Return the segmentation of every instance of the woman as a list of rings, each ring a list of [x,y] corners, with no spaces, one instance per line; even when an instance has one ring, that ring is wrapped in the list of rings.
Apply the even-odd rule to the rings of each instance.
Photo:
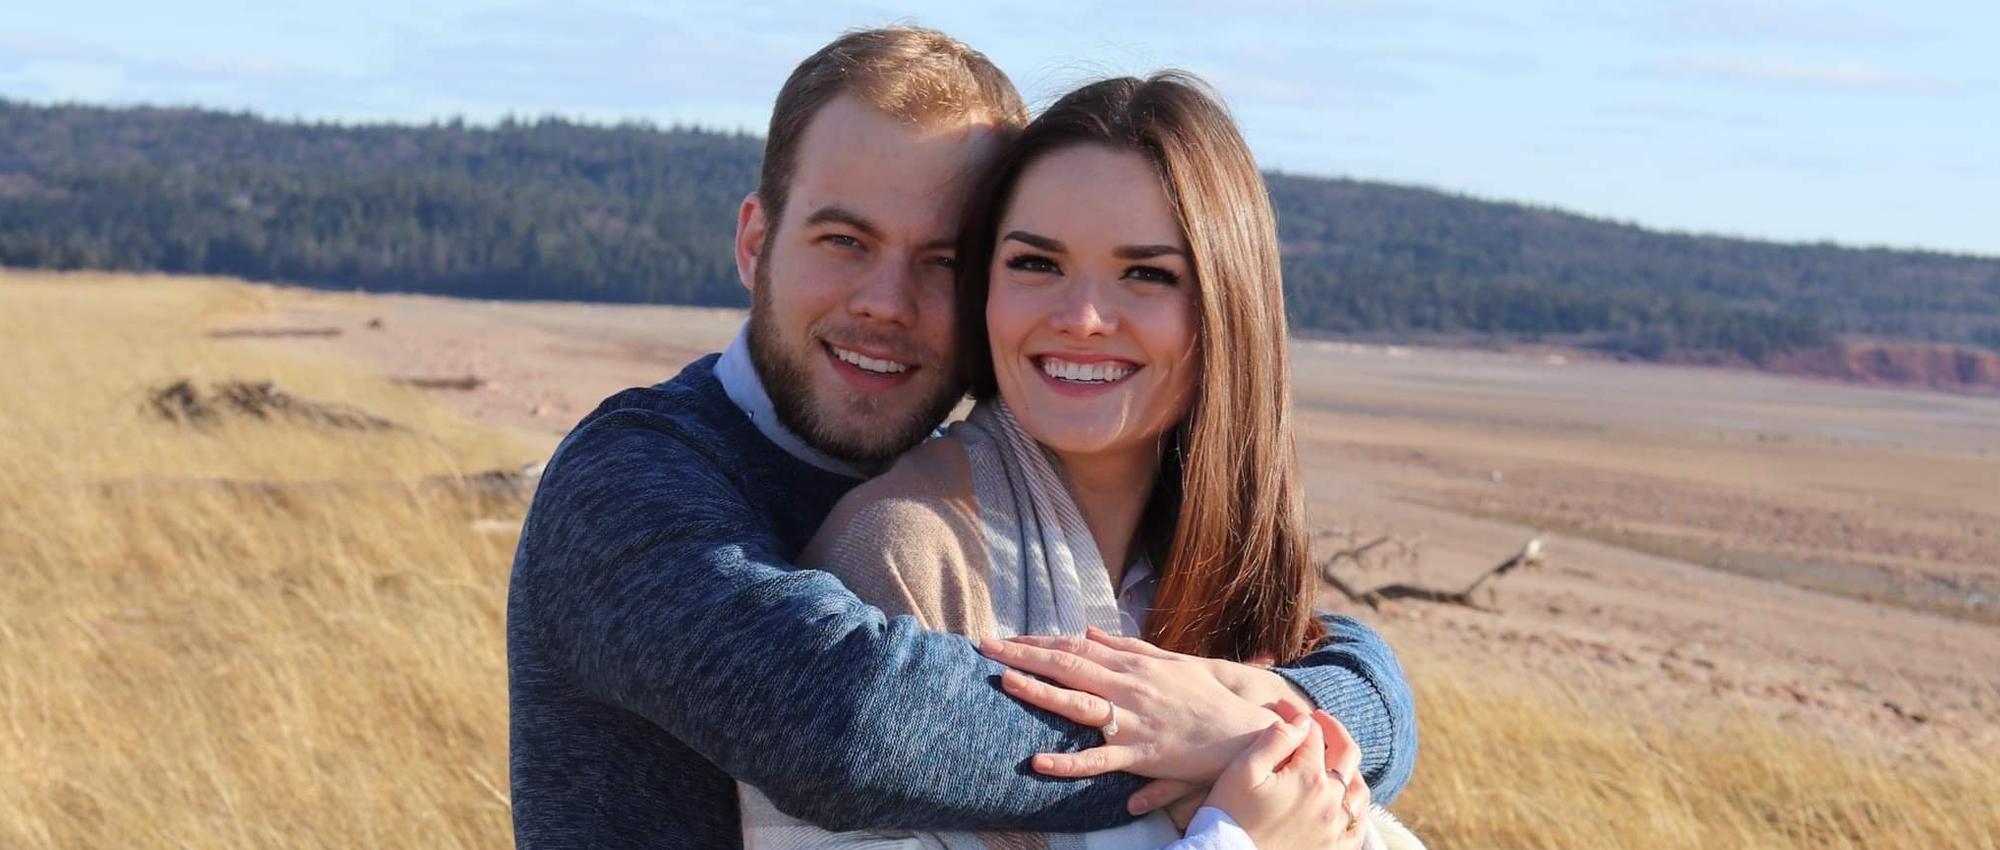
[[[1193,77],[1171,73],[1098,82],[1066,96],[1026,128],[974,193],[958,253],[960,338],[977,407],[946,436],[921,446],[840,502],[800,561],[838,574],[855,593],[891,614],[915,614],[926,626],[980,638],[1035,634],[1139,635],[1164,650],[1233,660],[1298,658],[1323,635],[1311,609],[1312,582],[1292,437],[1279,264],[1273,217],[1260,175],[1225,109]],[[1121,829],[1083,835],[833,835],[782,816],[752,788],[743,788],[746,846],[1115,847],[1241,847],[1244,833],[1261,849],[1345,847],[1405,835],[1383,814],[1371,814],[1353,743],[1330,717],[1280,717],[1222,773],[1186,837],[1158,812]]]

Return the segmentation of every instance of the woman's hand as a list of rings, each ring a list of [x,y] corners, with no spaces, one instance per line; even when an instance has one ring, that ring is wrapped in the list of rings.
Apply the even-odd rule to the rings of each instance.
[[[1096,637],[1109,637],[1095,631],[1092,636],[1026,637],[981,642],[982,653],[1012,668],[1002,675],[1002,686],[1011,696],[1086,726],[1104,728],[1115,719],[1115,730],[1103,745],[1072,754],[1046,753],[1034,756],[1033,769],[1047,775],[1072,778],[1121,771],[1184,783],[1147,789],[1135,796],[1135,812],[1163,805],[1195,787],[1211,785],[1235,756],[1280,718],[1272,709],[1246,700],[1218,678],[1211,660],[1166,652],[1137,640],[1147,651],[1111,646]]]
[[[1239,755],[1222,774],[1205,802],[1229,814],[1250,836],[1259,850],[1323,850],[1330,847],[1348,850],[1360,847],[1366,833],[1360,820],[1369,809],[1368,788],[1358,775],[1360,751],[1340,724],[1321,710],[1302,715],[1287,705],[1280,710],[1288,718],[1273,725]]]

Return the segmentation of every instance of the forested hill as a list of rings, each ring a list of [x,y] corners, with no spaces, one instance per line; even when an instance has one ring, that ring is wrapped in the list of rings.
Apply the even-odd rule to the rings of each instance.
[[[0,265],[208,273],[336,287],[487,297],[741,305],[729,248],[736,202],[754,185],[762,140],[750,136],[634,125],[609,127],[548,120],[477,127],[451,123],[422,126],[293,123],[204,110],[27,105],[0,100]],[[1651,359],[1737,359],[1759,362],[1782,352],[1826,347],[1840,334],[2000,346],[2000,259],[1664,234],[1564,213],[1376,183],[1272,174],[1269,178],[1285,244],[1289,309],[1300,329],[1460,338],[1544,339],[1611,349]]]

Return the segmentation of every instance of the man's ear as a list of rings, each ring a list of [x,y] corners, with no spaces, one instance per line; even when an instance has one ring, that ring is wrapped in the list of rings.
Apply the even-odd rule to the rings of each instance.
[[[758,194],[753,191],[745,197],[740,205],[735,240],[735,258],[741,284],[748,290],[754,291],[758,264],[765,259],[762,255],[767,227],[766,211]]]

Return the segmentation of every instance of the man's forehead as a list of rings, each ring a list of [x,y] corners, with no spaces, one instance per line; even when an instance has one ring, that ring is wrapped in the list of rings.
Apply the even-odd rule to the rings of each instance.
[[[800,220],[825,206],[836,206],[889,228],[951,229],[964,193],[998,150],[998,134],[991,126],[961,119],[946,126],[934,121],[919,125],[883,113],[855,98],[844,96],[827,104],[809,126],[800,145],[788,205]]]

